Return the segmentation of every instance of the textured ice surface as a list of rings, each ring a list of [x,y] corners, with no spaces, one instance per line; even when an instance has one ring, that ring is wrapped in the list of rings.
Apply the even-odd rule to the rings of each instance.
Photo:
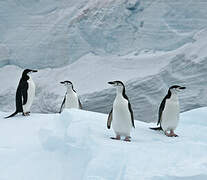
[[[181,114],[180,122],[176,132],[180,136],[176,138],[168,138],[161,132],[154,132],[148,128],[156,125],[135,121],[136,128],[132,133],[132,142],[116,141],[110,139],[114,134],[112,129],[108,130],[106,126],[107,115],[103,114],[72,109],[64,111],[62,114],[33,114],[29,117],[18,116],[6,120],[2,118],[7,113],[0,113],[0,171],[0,179],[5,180],[26,180],[30,179],[37,180],[43,180],[47,179],[54,180],[66,180],[70,179],[83,180],[133,180],[137,179],[150,180],[205,180],[207,177],[207,162],[206,151],[207,147],[206,140],[207,123],[206,119],[207,113],[207,108],[201,108]]]
[[[98,55],[124,55],[134,51],[138,52],[143,49],[154,50],[170,50],[175,49],[186,43],[193,41],[193,34],[207,26],[206,15],[207,3],[203,0],[198,0],[194,1],[190,0],[178,0],[174,1],[170,0],[161,1],[151,0],[69,0],[71,1],[61,0],[58,1],[52,0],[4,0],[0,2],[0,53],[5,47],[7,52],[3,57],[0,55],[1,66],[7,64],[14,64],[23,67],[43,68],[52,67],[58,67],[70,64],[86,54],[92,52]]]
[[[207,82],[206,78],[207,74],[207,31],[203,30],[195,35],[193,43],[189,43],[176,50],[167,52],[144,52],[138,55],[133,53],[123,56],[117,56],[113,55],[101,57],[97,55],[91,54],[86,55],[72,64],[65,67],[52,69],[49,68],[41,70],[32,76],[36,84],[36,96],[31,112],[43,112],[45,113],[58,112],[65,93],[65,88],[58,82],[65,80],[70,80],[74,83],[74,87],[81,96],[82,105],[85,110],[90,110],[105,113],[109,113],[115,96],[115,90],[106,83],[112,80],[121,80],[125,82],[126,86],[126,92],[130,99],[136,119],[149,122],[157,121],[157,114],[159,105],[162,99],[165,95],[170,85],[179,84],[187,87],[186,91],[180,94],[180,99],[181,111],[184,111],[207,105],[207,88],[206,86]],[[22,69],[15,66],[6,66],[0,69],[1,84],[0,95],[0,110],[9,112],[14,111],[15,97],[15,92],[19,79],[21,75]]]

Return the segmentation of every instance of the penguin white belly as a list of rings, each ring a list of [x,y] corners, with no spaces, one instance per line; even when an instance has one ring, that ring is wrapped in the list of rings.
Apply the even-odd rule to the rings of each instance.
[[[162,116],[161,126],[164,131],[166,131],[175,130],[178,124],[179,118],[179,110],[180,112],[179,108],[179,104],[178,100],[174,99],[170,100],[166,100],[166,102],[165,107],[163,111]]]
[[[66,97],[65,108],[69,108],[67,109],[74,108],[79,109],[79,104],[78,97],[76,93],[69,93],[71,94],[67,94]]]
[[[130,136],[131,128],[132,130],[131,115],[128,106],[128,101],[122,97],[119,97],[115,99],[113,106],[113,110],[112,119],[113,117],[112,124],[113,130],[115,131],[116,135],[125,136]]]
[[[27,101],[25,105],[23,105],[23,111],[25,112],[29,112],[32,104],[33,102],[33,101],[35,94],[35,85],[32,79],[31,78],[27,81],[28,85],[27,96]]]

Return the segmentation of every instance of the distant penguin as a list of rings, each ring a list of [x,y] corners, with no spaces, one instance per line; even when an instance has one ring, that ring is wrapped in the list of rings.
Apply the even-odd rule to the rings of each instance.
[[[159,116],[157,125],[160,125],[160,127],[151,128],[149,129],[158,130],[163,130],[166,136],[171,137],[177,137],[178,135],[174,133],[174,131],[176,128],[178,124],[179,120],[180,109],[179,106],[179,101],[177,93],[181,91],[182,90],[186,89],[186,87],[183,87],[176,85],[170,87],[167,94],[162,101],[159,108],[159,112],[158,116]]]
[[[74,90],[72,82],[68,81],[62,81],[64,82],[59,82],[62,84],[66,86],[67,90],[61,106],[59,113],[61,113],[62,112],[64,108],[69,108],[67,109],[71,108],[82,109],[82,105],[75,90]]]
[[[19,84],[17,88],[16,95],[16,111],[12,114],[9,116],[4,118],[9,118],[16,115],[17,114],[21,112],[22,112],[24,116],[28,116],[30,113],[30,108],[33,102],[33,101],[35,94],[35,85],[30,75],[32,73],[37,72],[37,70],[25,69],[22,74],[22,76],[20,80]]]
[[[134,127],[135,129],[133,112],[131,106],[131,105],[128,98],[125,93],[125,88],[124,84],[120,81],[113,81],[111,82],[107,82],[115,87],[116,87],[116,96],[113,105],[113,107],[109,114],[107,122],[107,128],[110,129],[112,122],[112,127],[116,135],[116,137],[110,139],[120,140],[121,138],[121,136],[124,136],[126,138],[123,140],[127,141],[131,141],[130,139],[130,135],[132,127]]]

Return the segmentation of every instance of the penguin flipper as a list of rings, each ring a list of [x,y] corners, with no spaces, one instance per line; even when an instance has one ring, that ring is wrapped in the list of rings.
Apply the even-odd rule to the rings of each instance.
[[[150,128],[150,129],[155,130],[162,130],[162,127],[161,126],[159,127]]]
[[[83,109],[82,105],[79,99],[78,100],[79,104],[79,108],[82,109]]]
[[[131,122],[133,127],[135,128],[134,119],[133,111],[132,110],[130,102],[128,102],[128,106],[131,116]]]
[[[28,95],[27,93],[28,89],[28,84],[25,80],[25,82],[22,82],[21,85],[21,92],[22,98],[23,100],[22,105],[25,105],[27,103]]]
[[[18,112],[18,111],[15,111],[14,113],[6,117],[3,117],[6,119],[14,116],[19,113]]]
[[[113,108],[112,108],[108,116],[107,123],[107,128],[110,129],[112,120],[112,116]]]
[[[162,113],[164,109],[166,101],[166,96],[161,103],[159,109],[158,120],[157,125],[161,124],[162,118]]]
[[[59,113],[61,113],[65,104],[66,98],[66,94],[61,105],[61,107]]]

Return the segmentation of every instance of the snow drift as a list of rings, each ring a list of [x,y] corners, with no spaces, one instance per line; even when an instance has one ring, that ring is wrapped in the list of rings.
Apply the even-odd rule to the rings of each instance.
[[[103,114],[72,109],[64,111],[62,114],[32,114],[28,117],[17,116],[8,120],[2,119],[7,113],[0,113],[0,157],[1,161],[0,166],[0,179],[7,180],[26,180],[30,179],[37,180],[43,180],[47,179],[54,180],[66,180],[70,179],[83,180],[115,180],[133,180],[137,179],[150,180],[162,180],[166,179],[175,180],[183,180],[187,179],[196,180],[203,180],[207,178],[206,137],[207,124],[205,118],[207,114],[207,108],[202,108],[181,114],[180,122],[176,132],[180,136],[177,138],[171,138],[167,137],[161,132],[154,132],[148,128],[156,125],[135,121],[136,128],[132,133],[132,142],[128,142],[111,140],[110,137],[114,135],[113,131],[106,128],[107,115]]]

